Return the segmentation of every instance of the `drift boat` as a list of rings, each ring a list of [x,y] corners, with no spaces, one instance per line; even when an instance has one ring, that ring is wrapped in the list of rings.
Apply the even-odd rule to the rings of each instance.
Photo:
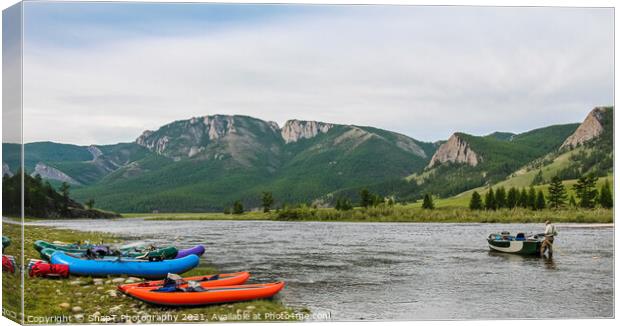
[[[125,292],[126,294],[135,298],[152,304],[168,306],[199,306],[211,304],[242,301],[246,301],[258,299],[264,299],[272,297],[282,290],[285,284],[284,282],[277,282],[275,283],[261,284],[239,285],[203,288],[197,291],[196,290],[190,291],[186,289],[180,288],[172,292],[167,292],[157,291],[161,288],[139,287],[126,288]]]
[[[502,232],[498,234],[490,234],[487,241],[491,250],[507,253],[511,253],[525,255],[539,255],[542,242],[545,239],[539,235],[533,235],[527,236],[523,233],[519,233],[515,236],[511,236],[509,232]]]
[[[124,275],[153,279],[166,277],[168,273],[179,274],[183,273],[195,267],[199,264],[199,257],[195,255],[190,255],[182,258],[176,259],[157,261],[152,261],[140,260],[133,258],[122,258],[114,257],[117,259],[89,260],[73,257],[61,251],[55,251],[50,258],[50,262],[54,264],[62,264],[69,265],[69,272],[74,275],[93,276]]]
[[[199,282],[202,287],[210,287],[227,286],[244,284],[250,277],[250,272],[238,272],[236,273],[232,273],[201,276],[197,276],[182,278],[181,282],[185,284],[191,281]],[[164,280],[157,280],[159,281],[154,281],[138,283],[123,284],[118,286],[118,290],[123,293],[126,293],[129,289],[138,287],[143,288],[156,289],[164,285]]]

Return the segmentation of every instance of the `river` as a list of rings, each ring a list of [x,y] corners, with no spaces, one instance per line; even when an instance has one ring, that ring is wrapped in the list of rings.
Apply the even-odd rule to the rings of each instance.
[[[253,273],[252,282],[287,281],[287,286],[279,296],[286,305],[307,307],[322,316],[329,315],[332,320],[392,320],[538,318],[592,318],[613,316],[614,288],[613,263],[614,255],[614,228],[573,225],[559,225],[554,260],[489,252],[485,238],[490,233],[504,230],[540,233],[545,226],[538,224],[358,223],[245,221],[146,221],[139,219],[119,219],[115,220],[81,220],[49,221],[33,223],[79,230],[112,232],[121,236],[136,237],[158,244],[173,244],[181,248],[201,244],[206,244],[205,262],[216,266],[223,272],[247,270]]]

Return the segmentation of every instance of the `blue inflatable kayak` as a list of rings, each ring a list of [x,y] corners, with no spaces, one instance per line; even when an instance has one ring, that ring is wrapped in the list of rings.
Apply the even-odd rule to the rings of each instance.
[[[190,255],[182,258],[152,262],[132,259],[110,260],[86,260],[70,256],[60,251],[55,251],[50,258],[50,262],[54,264],[65,264],[69,266],[69,272],[75,275],[92,276],[125,275],[152,279],[159,278],[165,278],[168,273],[179,274],[183,273],[195,267],[199,264],[199,257],[195,255]]]

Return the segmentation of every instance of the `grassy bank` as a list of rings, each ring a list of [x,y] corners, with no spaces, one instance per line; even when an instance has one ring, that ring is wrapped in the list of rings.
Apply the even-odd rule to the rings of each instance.
[[[494,211],[474,211],[464,208],[445,207],[432,210],[425,210],[419,207],[396,205],[392,207],[358,208],[347,211],[340,211],[330,208],[311,208],[307,207],[295,208],[264,213],[255,212],[238,215],[226,215],[217,213],[147,214],[133,214],[132,217],[144,217],[151,220],[261,220],[288,221],[323,221],[346,222],[435,222],[458,223],[541,223],[548,219],[552,220],[556,223],[613,223],[613,211],[609,209],[596,209],[590,210],[578,209],[553,210],[549,209],[537,211],[523,209],[515,209],[511,210],[505,209]]]
[[[292,316],[292,320],[299,319],[300,314],[305,312],[286,307],[276,299],[272,300],[259,300],[229,304],[214,305],[192,308],[167,308],[153,306],[125,296],[116,291],[116,286],[121,282],[139,281],[131,278],[119,277],[97,278],[72,276],[66,279],[31,278],[25,275],[25,317],[27,323],[55,323],[51,318],[60,318],[65,323],[129,322],[176,322],[232,321],[236,319],[249,320],[280,320],[281,316]],[[70,242],[87,239],[92,242],[119,243],[123,240],[109,234],[73,231],[36,226],[26,226],[24,244],[24,250],[26,265],[29,259],[39,259],[38,252],[32,247],[35,239],[43,239]],[[19,274],[3,273],[3,304],[5,309],[19,312]],[[13,244],[7,248],[5,254],[18,255],[19,225],[3,223],[3,234],[14,239]],[[214,266],[202,265],[182,275],[187,276],[218,273]]]

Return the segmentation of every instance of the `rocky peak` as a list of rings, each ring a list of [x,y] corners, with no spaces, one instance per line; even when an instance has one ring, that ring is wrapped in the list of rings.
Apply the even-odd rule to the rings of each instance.
[[[220,139],[229,134],[236,132],[235,116],[225,115],[211,115],[213,116],[194,117],[188,120],[176,121],[162,127],[156,131],[149,130],[145,131],[136,139],[136,143],[150,150],[159,154],[178,159],[185,157],[192,157],[203,151],[206,143]],[[172,149],[171,143],[175,143]]]
[[[567,138],[561,146],[560,149],[576,147],[599,136],[603,132],[604,128],[602,123],[603,119],[603,115],[608,108],[602,107],[596,107],[590,112],[582,123],[575,131],[572,135]]]
[[[453,134],[448,140],[448,141],[441,145],[431,159],[428,168],[431,168],[442,163],[450,162],[455,163],[463,163],[471,166],[475,166],[482,161],[482,158],[472,150],[469,144],[461,137],[457,134]]]
[[[285,142],[286,143],[291,143],[296,142],[301,139],[308,139],[312,138],[316,136],[320,133],[327,133],[334,125],[327,123],[312,121],[288,120],[282,128],[281,131],[281,135]]]

